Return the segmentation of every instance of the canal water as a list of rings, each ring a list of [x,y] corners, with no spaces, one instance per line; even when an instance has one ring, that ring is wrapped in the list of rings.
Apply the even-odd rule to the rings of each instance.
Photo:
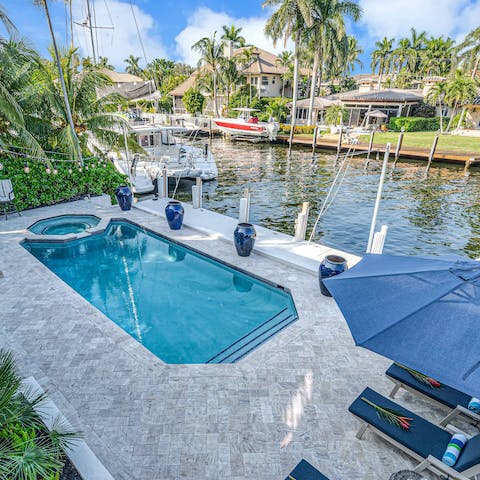
[[[405,160],[398,162],[395,172],[387,174],[377,225],[385,224],[390,227],[383,252],[412,255],[436,255],[454,253],[475,258],[480,257],[480,168],[474,166],[466,176],[461,166],[435,163],[431,169],[429,177],[425,179],[425,163]],[[304,148],[295,149],[289,161],[285,146],[231,141],[224,139],[214,139],[211,146],[219,171],[218,179],[204,184],[204,207],[232,217],[238,217],[239,200],[245,187],[251,190],[251,222],[293,235],[295,218],[303,202],[310,202],[309,234],[321,205],[336,174],[335,157],[331,152],[318,152],[313,163],[311,152]],[[321,219],[316,230],[315,241],[359,255],[365,252],[381,166],[374,157],[366,170],[364,157],[352,160],[334,202]],[[181,183],[177,199],[191,201],[191,184]]]

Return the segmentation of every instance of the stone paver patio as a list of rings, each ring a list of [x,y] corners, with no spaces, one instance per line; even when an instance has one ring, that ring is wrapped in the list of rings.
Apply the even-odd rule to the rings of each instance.
[[[100,206],[86,200],[24,212],[21,217],[0,218],[0,269],[5,277],[0,279],[0,347],[13,350],[24,376],[33,375],[75,427],[83,431],[87,443],[116,479],[156,480],[173,479],[198,480],[229,479],[282,480],[301,458],[305,458],[333,480],[388,479],[392,473],[413,466],[409,458],[369,432],[361,442],[354,437],[359,424],[347,411],[349,404],[367,385],[386,395],[392,386],[383,374],[389,362],[374,354],[355,347],[345,323],[334,302],[320,295],[317,280],[314,275],[257,254],[247,258],[237,257],[231,244],[185,228],[172,233],[163,219],[138,210],[123,213],[116,207]],[[300,319],[235,365],[166,365],[143,347],[74,291],[26,251],[19,243],[26,235],[25,228],[38,219],[65,213],[94,213],[102,217],[125,217],[289,288],[292,292]],[[432,421],[444,416],[445,412],[407,393],[401,393],[398,400]]]

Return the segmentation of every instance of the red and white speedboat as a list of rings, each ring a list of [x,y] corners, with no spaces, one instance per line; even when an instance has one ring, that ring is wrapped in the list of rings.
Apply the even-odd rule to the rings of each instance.
[[[276,122],[259,122],[257,116],[252,116],[252,112],[256,111],[255,109],[245,108],[235,108],[234,110],[241,112],[240,113],[237,119],[227,118],[214,118],[213,120],[219,129],[223,132],[235,137],[242,138],[251,138],[264,139],[272,141],[275,140],[279,129],[279,124]]]

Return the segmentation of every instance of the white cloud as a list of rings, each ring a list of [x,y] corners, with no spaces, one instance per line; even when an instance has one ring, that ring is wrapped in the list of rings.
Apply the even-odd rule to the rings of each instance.
[[[410,28],[414,27],[419,31],[425,31],[429,34],[437,36],[443,35],[458,38],[463,36],[477,25],[480,12],[480,5],[477,1],[474,5],[468,0],[392,0],[380,2],[376,0],[360,0],[359,2],[364,11],[361,23],[366,27],[369,37],[376,40],[385,36],[398,38],[409,35]]]
[[[176,52],[180,60],[190,64],[196,66],[199,57],[197,53],[191,50],[191,46],[201,38],[207,36],[212,36],[214,31],[217,31],[217,39],[222,33],[222,25],[234,25],[242,28],[241,35],[245,37],[247,43],[251,44],[271,52],[277,53],[285,49],[283,42],[278,42],[275,48],[272,41],[265,36],[264,31],[265,24],[268,18],[266,11],[264,16],[241,17],[237,18],[231,16],[223,12],[216,12],[209,8],[205,7],[201,7],[194,11],[187,21],[187,26],[175,37],[176,47]],[[291,50],[294,48],[289,41],[286,48]]]
[[[108,57],[109,61],[119,70],[124,70],[125,64],[123,60],[131,54],[141,57],[140,65],[145,66],[145,60],[135,24],[136,19],[148,60],[158,57],[167,57],[167,52],[155,32],[155,22],[153,17],[133,3],[134,18],[129,1],[111,0],[107,2],[95,2],[94,23],[98,26],[115,27],[112,29],[98,29],[94,32],[97,55]],[[81,52],[84,56],[92,56],[91,44],[88,29],[75,24],[74,26],[75,44],[80,46]],[[74,19],[81,23],[87,18],[84,3],[77,0],[73,4]]]

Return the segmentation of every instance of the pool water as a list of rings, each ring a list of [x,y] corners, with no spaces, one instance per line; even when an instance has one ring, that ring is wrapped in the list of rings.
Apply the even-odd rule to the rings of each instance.
[[[291,294],[281,287],[252,276],[184,246],[172,242],[129,222],[112,221],[103,234],[60,243],[25,241],[24,247],[93,305],[162,360],[168,363],[231,363],[237,361],[298,318]]]
[[[75,233],[80,233],[90,228],[97,226],[101,219],[96,216],[92,215],[61,215],[36,222],[27,229],[35,234],[44,235],[63,235]]]

